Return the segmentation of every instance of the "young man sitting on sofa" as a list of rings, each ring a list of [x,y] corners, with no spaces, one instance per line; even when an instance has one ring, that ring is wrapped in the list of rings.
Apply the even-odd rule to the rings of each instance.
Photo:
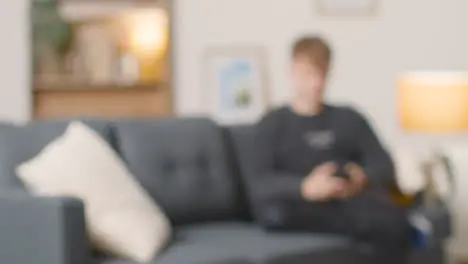
[[[387,193],[394,182],[394,167],[390,157],[377,138],[366,119],[351,107],[332,106],[324,102],[324,94],[333,51],[321,37],[307,36],[297,40],[292,49],[291,78],[295,95],[289,106],[276,109],[267,114],[259,124],[255,141],[256,163],[254,194],[256,216],[265,228],[273,230],[326,233],[346,235],[355,240],[355,245],[369,245],[369,251],[360,246],[355,250],[361,250],[369,263],[406,264],[410,249],[410,230],[405,210],[394,204]]]

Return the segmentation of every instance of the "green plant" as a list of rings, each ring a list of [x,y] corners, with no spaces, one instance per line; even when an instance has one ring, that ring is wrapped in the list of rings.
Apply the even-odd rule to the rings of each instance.
[[[52,52],[59,56],[65,55],[68,51],[70,47],[72,39],[71,25],[64,19],[62,17],[59,12],[56,0],[34,0],[32,3],[31,17],[32,21],[32,35],[34,59],[36,63],[39,60],[42,53],[46,48],[48,52]]]

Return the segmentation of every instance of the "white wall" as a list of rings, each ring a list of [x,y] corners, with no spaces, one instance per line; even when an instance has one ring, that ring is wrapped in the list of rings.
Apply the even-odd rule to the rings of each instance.
[[[29,60],[28,22],[27,18],[28,12],[27,6],[30,0],[4,0],[0,2],[0,16],[1,20],[0,25],[0,120],[26,121],[30,116],[30,88],[29,69],[30,65]]]
[[[289,48],[292,40],[299,35],[306,33],[319,33],[329,38],[335,49],[336,54],[335,67],[329,89],[329,98],[335,101],[349,101],[362,107],[372,118],[382,136],[388,141],[395,142],[404,138],[398,128],[396,121],[395,76],[407,70],[437,70],[468,70],[468,32],[464,28],[468,23],[468,0],[381,0],[380,14],[374,18],[348,19],[332,19],[318,17],[314,12],[314,0],[178,0],[177,8],[176,79],[177,88],[176,105],[180,113],[190,114],[203,112],[203,106],[201,102],[202,86],[203,53],[207,48],[215,46],[258,45],[264,46],[268,55],[270,80],[273,104],[284,102],[290,94],[287,73]]]

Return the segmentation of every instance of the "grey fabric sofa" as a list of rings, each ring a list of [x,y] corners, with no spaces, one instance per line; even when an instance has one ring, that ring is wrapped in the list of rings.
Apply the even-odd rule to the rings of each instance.
[[[153,264],[211,264],[312,263],[314,253],[325,249],[344,248],[349,245],[346,238],[309,234],[275,233],[265,233],[251,220],[247,192],[243,181],[251,172],[252,127],[221,128],[206,118],[168,118],[155,120],[83,120],[110,143],[125,161],[138,180],[148,192],[164,209],[173,223],[175,232],[173,240],[164,252],[154,260]],[[42,198],[29,196],[15,175],[14,168],[20,163],[33,157],[48,143],[63,132],[67,126],[69,120],[56,120],[30,123],[22,126],[0,125],[0,264],[128,264],[133,262],[112,258],[92,251],[85,234],[84,205],[80,200],[68,197]],[[415,251],[413,263],[444,264],[444,251],[441,242],[426,250]]]

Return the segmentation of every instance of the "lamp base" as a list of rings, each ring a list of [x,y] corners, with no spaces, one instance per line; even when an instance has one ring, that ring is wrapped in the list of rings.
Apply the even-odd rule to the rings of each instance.
[[[423,197],[425,206],[435,206],[439,205],[441,201],[447,200],[451,194],[451,187],[453,180],[450,167],[448,161],[442,151],[440,147],[434,147],[427,158],[425,163],[423,166],[424,174],[426,177],[426,185],[423,191]]]

